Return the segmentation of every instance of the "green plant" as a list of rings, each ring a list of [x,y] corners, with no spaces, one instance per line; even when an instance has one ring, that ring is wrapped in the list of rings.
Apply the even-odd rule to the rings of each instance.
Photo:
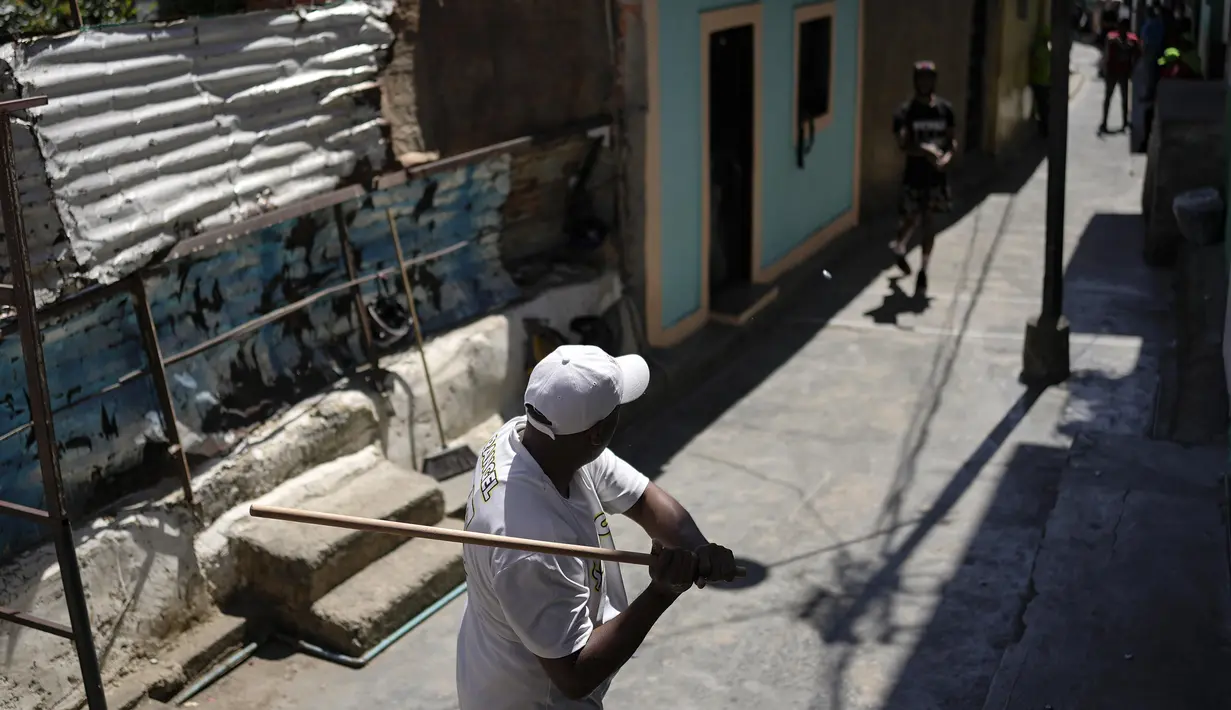
[[[58,33],[73,29],[71,6],[69,0],[16,0],[0,9],[0,40],[9,41],[16,37],[27,37]],[[78,0],[83,25],[89,26],[130,22],[136,19],[137,12],[135,0]]]

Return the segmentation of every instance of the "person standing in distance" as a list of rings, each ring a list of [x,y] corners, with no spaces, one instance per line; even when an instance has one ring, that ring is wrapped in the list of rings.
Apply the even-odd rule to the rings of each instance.
[[[655,623],[686,589],[735,578],[736,566],[731,550],[709,542],[681,504],[607,448],[617,427],[621,406],[640,398],[649,384],[649,368],[639,355],[614,358],[595,346],[565,345],[556,349],[532,369],[524,396],[525,415],[510,420],[484,446],[475,469],[464,524],[469,531],[616,549],[607,516],[622,513],[638,523],[654,541],[649,587],[629,604],[618,564],[571,557],[469,545],[462,550],[469,591],[457,643],[457,686],[460,710],[592,710],[600,708],[613,675],[628,661]]]
[[[1119,88],[1123,131],[1130,130],[1129,97],[1129,89],[1134,69],[1142,54],[1142,45],[1136,34],[1131,31],[1131,24],[1129,20],[1121,20],[1119,26],[1108,34],[1105,47],[1103,76],[1105,85],[1102,118],[1098,131],[1100,135],[1109,133],[1108,119],[1113,93]]]
[[[900,223],[897,238],[890,245],[898,266],[906,275],[912,272],[906,256],[911,238],[918,229],[922,228],[921,263],[916,285],[916,296],[927,294],[927,271],[936,236],[928,223],[930,215],[950,211],[952,198],[946,170],[957,148],[955,115],[950,103],[936,95],[937,71],[934,62],[921,61],[914,64],[914,96],[900,107],[894,115],[893,128],[900,148],[906,155],[902,191],[899,206]]]

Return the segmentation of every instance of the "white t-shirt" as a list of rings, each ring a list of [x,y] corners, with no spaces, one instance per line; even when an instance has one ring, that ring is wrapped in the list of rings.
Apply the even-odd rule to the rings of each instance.
[[[549,679],[536,657],[561,659],[583,648],[593,630],[626,609],[628,602],[618,564],[465,544],[463,555],[468,585],[468,595],[457,646],[457,685],[461,710],[600,709],[609,681],[584,700],[569,700]],[[573,476],[568,498],[562,496],[520,441],[526,418],[520,417],[505,424],[484,447],[475,470],[466,511],[466,530],[556,542],[615,548],[606,515],[623,513],[641,498],[649,479],[608,450]]]

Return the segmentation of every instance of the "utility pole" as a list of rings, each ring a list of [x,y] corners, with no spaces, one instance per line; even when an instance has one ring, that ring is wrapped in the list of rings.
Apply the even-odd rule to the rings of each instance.
[[[1042,312],[1027,323],[1021,380],[1031,385],[1050,386],[1067,380],[1070,374],[1069,324],[1063,313],[1064,275],[1064,230],[1067,154],[1071,31],[1069,25],[1070,0],[1051,0],[1051,76],[1048,142],[1048,171]]]

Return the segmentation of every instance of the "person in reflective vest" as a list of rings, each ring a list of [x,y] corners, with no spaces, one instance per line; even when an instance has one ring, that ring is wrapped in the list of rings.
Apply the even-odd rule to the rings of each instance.
[[[1169,46],[1164,52],[1158,63],[1161,69],[1160,74],[1161,78],[1193,79],[1200,78],[1201,74],[1192,57],[1188,56],[1178,48]]]

